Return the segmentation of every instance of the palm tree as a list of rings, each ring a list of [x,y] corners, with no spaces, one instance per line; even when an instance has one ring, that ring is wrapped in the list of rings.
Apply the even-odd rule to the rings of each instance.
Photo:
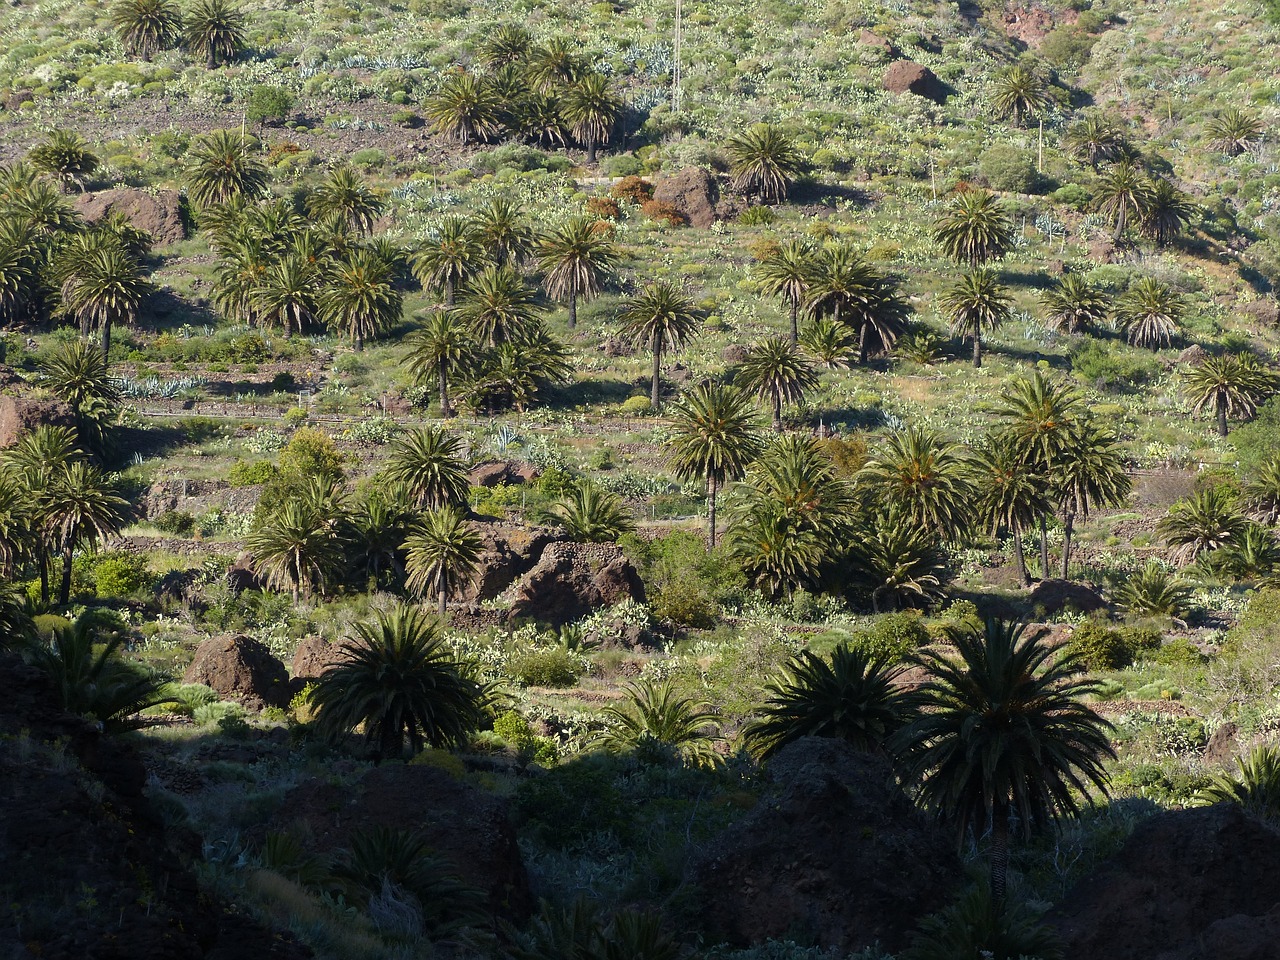
[[[439,616],[445,617],[448,593],[473,576],[484,548],[484,542],[467,517],[466,511],[454,504],[437,508],[424,515],[413,525],[403,544],[406,554],[407,588],[421,596],[432,590],[437,594]]]
[[[301,333],[317,315],[320,271],[312,258],[295,250],[269,265],[264,272],[260,283],[251,293],[254,312],[267,325],[281,326],[286,337],[295,332]]]
[[[31,491],[26,488],[18,471],[5,462],[0,461],[0,579],[12,584],[19,564],[29,557],[34,558],[37,552],[35,542],[38,532],[34,527],[36,506],[32,503]]]
[[[1254,519],[1272,526],[1280,519],[1280,454],[1273,454],[1259,466],[1246,481],[1243,490],[1243,502],[1251,509]]]
[[[537,243],[539,268],[544,272],[544,285],[548,296],[554,299],[567,299],[569,308],[568,326],[571,330],[576,326],[578,301],[591,299],[598,295],[603,283],[616,264],[617,254],[607,234],[599,229],[601,221],[585,216],[577,216],[540,237]]]
[[[230,243],[214,267],[213,302],[220,314],[229,321],[252,326],[259,320],[256,304],[256,293],[263,284],[268,269],[275,260],[274,256],[258,238]]]
[[[46,491],[47,505],[43,515],[46,532],[53,544],[61,551],[63,564],[59,603],[65,607],[69,602],[74,552],[78,547],[93,546],[119,531],[124,524],[128,503],[117,492],[115,487],[100,470],[79,459],[65,464],[54,476]]]
[[[609,143],[612,130],[623,107],[623,103],[613,90],[608,77],[593,70],[583,74],[565,89],[561,98],[561,112],[565,121],[570,124],[574,137],[587,148],[587,164],[595,164],[598,145]]]
[[[1012,225],[998,198],[988,191],[969,190],[960,194],[956,201],[934,227],[934,237],[949,258],[974,270],[989,261],[1001,258],[1013,243]]]
[[[465,284],[478,272],[487,258],[485,247],[479,239],[474,226],[463,218],[452,216],[443,219],[411,257],[411,267],[414,276],[425,289],[441,290],[444,295],[444,306],[449,309],[453,308],[456,289]]]
[[[681,349],[694,335],[702,319],[690,298],[669,281],[659,280],[650,283],[623,305],[621,315],[623,335],[634,341],[638,346],[649,348],[653,358],[651,392],[651,403],[655,410],[661,409],[660,380],[662,351]]]
[[[741,133],[730,138],[726,146],[732,169],[734,189],[742,192],[748,197],[757,196],[763,204],[785,202],[790,185],[802,168],[803,157],[793,140],[779,127],[765,123],[759,123],[751,126]]]
[[[1280,547],[1271,531],[1257,523],[1248,523],[1233,544],[1208,556],[1206,565],[1211,573],[1220,573],[1233,580],[1258,582],[1272,578],[1280,568]]]
[[[308,199],[308,210],[313,218],[318,220],[333,219],[361,234],[368,234],[383,209],[383,201],[359,175],[346,166],[339,166],[332,169]]]
[[[1234,774],[1223,772],[1214,775],[1209,784],[1196,793],[1194,805],[1206,806],[1227,802],[1237,804],[1256,816],[1268,820],[1280,819],[1280,749],[1271,744],[1261,744],[1236,760],[1237,770]]]
[[[523,340],[538,323],[536,311],[536,293],[513,267],[506,263],[501,266],[487,266],[462,290],[456,312],[458,319],[470,329],[474,337],[492,348],[509,342]]]
[[[108,361],[112,326],[116,323],[132,324],[136,320],[140,306],[153,288],[143,271],[142,265],[117,242],[101,242],[79,252],[68,259],[63,269],[64,278],[61,285],[62,306],[65,311],[79,320],[82,335],[87,337],[95,328],[101,336],[101,351],[104,362]]]
[[[942,538],[954,537],[966,529],[970,523],[975,491],[969,479],[968,462],[962,448],[935,431],[917,426],[909,426],[890,435],[858,474],[858,482],[873,487],[876,500],[897,507],[903,514],[906,521],[923,528]]]
[[[527,58],[533,46],[532,37],[527,28],[521,24],[504,23],[489,31],[482,41],[478,57],[481,63],[490,70],[496,70],[510,64],[518,64]]]
[[[563,528],[572,541],[587,543],[607,543],[616,541],[624,534],[635,531],[635,522],[623,505],[622,501],[616,494],[603,490],[594,484],[585,481],[577,484],[570,492],[554,501],[546,510],[548,519]]]
[[[982,353],[981,336],[983,330],[993,330],[1010,318],[1012,299],[1006,286],[1001,283],[996,272],[989,268],[976,268],[966,273],[940,298],[940,305],[947,315],[952,334],[973,339],[973,367],[980,368]]]
[[[1139,227],[1141,233],[1161,247],[1166,246],[1180,235],[1196,214],[1197,206],[1189,195],[1178,189],[1164,177],[1155,177],[1152,182]]]
[[[186,44],[193,53],[205,56],[207,69],[214,69],[221,63],[232,61],[245,46],[244,28],[245,18],[241,10],[228,0],[196,0],[186,18]]]
[[[318,316],[332,331],[350,336],[356,351],[362,351],[365,339],[373,339],[390,329],[402,316],[402,297],[393,287],[390,271],[385,262],[373,252],[365,249],[354,249],[345,260],[339,261],[331,276],[329,284],[321,293],[318,304]]]
[[[1015,567],[1023,586],[1030,586],[1021,531],[1031,528],[1037,520],[1046,516],[1051,508],[1047,478],[1030,465],[1016,446],[1004,441],[999,435],[988,435],[975,449],[970,460],[972,480],[977,496],[977,512],[981,527],[991,536],[999,538],[1001,531],[1008,530],[1013,538]]]
[[[253,557],[253,570],[265,578],[268,585],[275,590],[289,589],[295,605],[303,597],[309,597],[318,588],[323,594],[328,576],[342,567],[343,553],[342,544],[335,535],[335,519],[325,515],[301,498],[292,498],[285,501],[256,529],[245,538],[245,548]]]
[[[857,341],[851,328],[842,321],[838,321],[828,317],[818,317],[809,325],[801,339],[801,343],[820,365],[831,370],[842,370],[851,368],[854,354],[857,348]]]
[[[737,388],[704,380],[680,397],[671,410],[667,423],[670,433],[667,443],[667,461],[678,478],[686,481],[700,479],[706,483],[709,509],[708,527],[710,546],[715,548],[717,494],[724,484],[741,477],[760,449],[760,440],[745,396]]]
[[[15,217],[9,216],[0,219],[0,324],[7,324],[19,320],[24,308],[39,297],[38,272],[40,250],[32,231]]]
[[[798,343],[798,318],[801,305],[806,301],[817,268],[815,251],[812,244],[806,240],[788,239],[771,247],[759,260],[758,274],[762,292],[767,295],[780,297],[787,301],[790,311],[790,333],[792,345]]]
[[[748,748],[761,762],[770,758],[785,746],[805,736],[817,736],[844,740],[858,750],[877,751],[908,721],[904,691],[895,683],[902,670],[843,644],[834,648],[829,662],[808,651],[801,651],[779,676],[764,688],[768,699],[758,712],[762,715],[746,727],[742,736]]]
[[[1097,114],[1090,114],[1068,127],[1063,139],[1063,148],[1072,157],[1097,169],[1100,164],[1119,160],[1124,147],[1124,139],[1113,120]]]
[[[208,134],[195,138],[188,151],[188,192],[192,200],[202,206],[225,203],[240,197],[256,198],[264,192],[268,181],[267,171],[260,159],[251,151],[249,142],[241,133],[225,130],[214,130]]]
[[[533,249],[534,235],[524,217],[523,212],[518,204],[504,197],[495,197],[475,214],[472,220],[477,239],[498,264],[512,263],[517,265],[526,258]]]
[[[1210,120],[1206,126],[1206,131],[1210,137],[1210,146],[1214,149],[1233,157],[1238,156],[1254,148],[1260,141],[1266,129],[1258,117],[1239,107],[1227,107],[1221,114]]]
[[[58,546],[53,541],[49,519],[52,509],[52,492],[56,482],[73,463],[83,460],[84,452],[78,447],[75,433],[70,428],[42,425],[20,437],[17,443],[4,453],[3,465],[15,475],[29,517],[28,522],[31,535],[30,550],[34,555],[41,586],[41,604],[47,606],[50,597],[49,584],[50,553]]]
[[[421,331],[413,338],[408,368],[415,381],[420,383],[432,378],[437,381],[442,417],[448,418],[455,414],[450,400],[449,385],[451,376],[465,365],[472,354],[472,341],[466,327],[459,319],[455,310],[433,310]]]
[[[1151,190],[1150,180],[1145,171],[1133,160],[1123,159],[1111,167],[1099,182],[1095,195],[1095,202],[1100,213],[1111,219],[1114,226],[1113,242],[1120,245],[1127,227],[1133,222],[1141,222],[1149,206]]]
[[[384,571],[404,572],[400,554],[411,514],[395,487],[388,491],[376,489],[358,503],[343,519],[343,528],[340,535],[349,548],[348,560],[350,568],[375,583],[381,581]]]
[[[544,44],[536,46],[530,51],[526,73],[530,84],[539,92],[547,93],[558,87],[563,87],[573,83],[589,68],[585,61],[573,51],[569,40],[563,37],[554,37]]]
[[[912,523],[899,507],[891,504],[888,509],[876,510],[856,526],[854,534],[848,541],[848,563],[855,582],[868,591],[875,614],[909,605],[926,606],[942,597],[948,576],[947,558],[934,533],[926,528]]]
[[[1128,342],[1134,346],[1156,349],[1162,344],[1169,347],[1177,333],[1184,308],[1184,301],[1180,295],[1154,277],[1143,277],[1117,301],[1115,312],[1117,322],[1124,328]]]
[[[473,406],[482,405],[491,410],[512,407],[522,413],[543,388],[550,384],[563,384],[570,378],[573,368],[566,349],[547,332],[540,323],[536,323],[520,340],[506,343],[478,354],[469,372],[467,391]]]
[[[624,706],[608,706],[603,710],[607,727],[594,741],[610,751],[633,750],[646,762],[659,762],[673,755],[688,765],[708,767],[718,765],[719,757],[714,748],[717,715],[707,705],[680,694],[671,682],[642,682],[623,686],[628,699]]]
[[[874,282],[874,269],[849,243],[836,243],[823,248],[814,258],[811,276],[808,280],[808,309],[817,316],[829,313],[837,323],[845,322],[844,313],[870,295]]]
[[[1115,757],[1108,734],[1111,726],[1082,700],[1097,689],[1097,682],[1079,677],[1080,661],[1072,653],[1059,658],[1041,633],[1026,635],[1024,625],[989,621],[982,633],[958,633],[954,639],[957,657],[927,651],[917,660],[931,675],[915,696],[919,717],[903,730],[899,742],[905,749],[904,773],[923,806],[955,824],[961,844],[970,830],[980,834],[990,824],[990,885],[997,906],[1004,904],[1010,823],[1015,819],[1024,834],[1060,816],[1078,813],[1091,787],[1106,795],[1108,780],[1102,759]]]
[[[1046,311],[1046,321],[1050,328],[1072,334],[1080,333],[1104,322],[1109,312],[1109,307],[1106,296],[1079,274],[1066,274],[1050,289],[1041,294],[1041,302]]]
[[[1182,617],[1190,606],[1191,590],[1181,583],[1173,571],[1158,560],[1151,559],[1142,567],[1128,576],[1116,592],[1114,598],[1118,606],[1128,614],[1135,616],[1155,616]]]
[[[180,10],[175,0],[118,0],[112,11],[112,23],[125,47],[130,53],[149,61],[156,52],[173,47],[180,40],[183,30],[183,23]]]
[[[1275,377],[1257,362],[1253,354],[1232,352],[1207,357],[1198,364],[1183,371],[1183,389],[1197,414],[1211,408],[1216,416],[1219,437],[1228,436],[1228,417],[1243,420],[1253,419],[1258,407],[1276,388]]]
[[[463,72],[455,72],[447,75],[436,91],[424,104],[424,112],[439,133],[457,138],[464,146],[474,141],[485,142],[497,136],[501,128],[500,117],[501,105],[488,78]]]
[[[63,344],[39,363],[41,381],[52,393],[67,404],[74,413],[78,438],[87,448],[99,453],[105,451],[108,428],[116,419],[120,395],[108,372],[106,361],[100,350],[76,339]]]
[[[783,430],[782,413],[784,404],[801,404],[805,394],[818,386],[818,376],[801,350],[783,335],[767,338],[751,349],[738,367],[734,378],[747,391],[770,405],[773,417],[773,428],[777,433]]]
[[[1060,939],[1053,928],[1044,924],[1035,910],[1023,903],[997,902],[988,886],[976,885],[945,909],[921,919],[908,949],[899,955],[900,960],[956,960],[960,958],[988,958],[992,960],[1018,960],[1035,957],[1039,960],[1064,960]]]
[[[1175,503],[1157,525],[1156,532],[1173,549],[1174,561],[1185,563],[1195,560],[1201,555],[1235,543],[1248,527],[1248,522],[1241,513],[1234,494],[1225,485],[1216,485],[1198,489],[1188,498]]]
[[[343,646],[344,658],[316,682],[313,699],[318,727],[335,738],[363,727],[366,742],[375,745],[379,760],[401,755],[406,739],[412,754],[420,752],[425,743],[435,747],[459,746],[482,725],[489,692],[469,676],[467,668],[456,659],[438,624],[413,607],[400,607],[355,626],[355,634]]]
[[[47,134],[45,140],[31,149],[28,156],[33,167],[57,179],[64,193],[72,186],[83,193],[86,180],[93,175],[98,166],[98,158],[89,148],[85,140],[73,131],[54,130]]]
[[[1053,480],[1063,519],[1064,534],[1061,573],[1062,579],[1068,579],[1074,521],[1077,516],[1086,522],[1092,509],[1119,506],[1129,495],[1133,483],[1127,472],[1120,443],[1114,433],[1097,425],[1091,420],[1076,421],[1070,431],[1069,441],[1054,464]]]
[[[996,77],[992,108],[997,119],[1012,118],[1017,125],[1021,126],[1027,117],[1036,115],[1051,103],[1044,80],[1026,65],[1016,64],[1005,69]]]
[[[439,427],[425,427],[398,437],[392,442],[386,472],[387,480],[404,484],[415,506],[433,508],[466,504],[470,488],[465,465],[461,457],[463,446],[462,438]]]

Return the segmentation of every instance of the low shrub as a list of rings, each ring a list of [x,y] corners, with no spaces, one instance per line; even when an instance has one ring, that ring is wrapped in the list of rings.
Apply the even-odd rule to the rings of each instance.
[[[563,647],[552,647],[540,649],[529,649],[513,656],[508,662],[508,668],[513,678],[524,685],[557,688],[571,687],[576,684],[586,669],[581,658]]]
[[[652,184],[638,176],[625,176],[610,188],[610,194],[614,199],[628,202],[640,206],[652,200],[654,191]]]
[[[103,557],[95,562],[91,571],[97,597],[104,599],[119,599],[131,596],[145,585],[150,579],[145,557],[131,554],[114,554]]]
[[[642,213],[648,218],[656,222],[664,222],[672,226],[683,226],[687,222],[685,216],[672,204],[666,201],[648,200],[641,205]]]
[[[265,460],[253,461],[248,461],[237,459],[230,468],[227,475],[228,483],[234,487],[243,487],[267,483],[277,475],[277,468],[270,462]]]
[[[152,525],[161,532],[181,537],[190,536],[194,529],[195,523],[194,517],[187,512],[170,510],[159,515],[152,521]]]
[[[852,649],[860,650],[875,659],[901,660],[922,646],[930,642],[930,636],[918,611],[905,611],[883,615],[869,627],[854,635],[849,644]]]
[[[1095,671],[1121,669],[1133,663],[1133,651],[1119,631],[1111,629],[1097,622],[1087,622],[1075,628],[1068,642],[1068,649],[1080,658],[1088,670]]]

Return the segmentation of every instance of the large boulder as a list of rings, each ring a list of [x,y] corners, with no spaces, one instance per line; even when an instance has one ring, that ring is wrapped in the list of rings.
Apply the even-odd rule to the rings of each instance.
[[[208,638],[198,647],[193,660],[184,673],[183,682],[204,684],[226,699],[240,702],[250,709],[260,710],[267,706],[285,707],[290,699],[289,676],[283,664],[271,654],[266,646],[248,636],[222,636]]]
[[[772,788],[742,820],[725,830],[694,863],[690,872],[700,894],[700,912],[710,937],[741,945],[802,937],[846,955],[874,945],[895,952],[918,919],[946,904],[962,876],[952,838],[922,816],[895,783],[891,767],[884,758],[859,752],[840,739],[805,738],[783,749],[767,766]]]
[[[539,477],[539,471],[531,464],[514,461],[497,460],[478,464],[469,471],[468,478],[472,486],[490,488],[501,484],[520,485],[531,483]]]
[[[377,766],[351,787],[317,779],[305,781],[289,792],[269,830],[301,830],[318,851],[329,852],[349,846],[353,834],[375,827],[406,829],[419,833],[434,852],[451,860],[463,882],[485,893],[493,915],[514,920],[528,916],[533,901],[515,833],[508,817],[506,800],[467,784],[437,766],[412,764]]]
[[[528,527],[500,521],[479,522],[475,525],[483,544],[476,571],[471,581],[457,595],[457,599],[467,602],[476,602],[496,598],[511,586],[518,578],[532,569],[550,544],[564,540],[562,533],[547,527]]]
[[[310,635],[301,639],[297,645],[291,663],[291,671],[294,691],[299,690],[309,682],[316,680],[340,663],[344,656],[347,646],[345,642],[333,643],[318,635]]]
[[[1229,803],[1210,807],[1161,813],[1140,824],[1118,854],[1077,885],[1051,917],[1067,945],[1066,955],[1075,960],[1255,960],[1276,957],[1276,937],[1280,930],[1280,831]]]
[[[512,603],[508,610],[508,621],[529,619],[558,626],[580,619],[597,609],[611,606],[628,599],[644,602],[644,587],[636,569],[615,544],[587,544],[560,542],[547,546],[538,562],[511,590]]]
[[[187,238],[181,215],[179,194],[173,190],[159,190],[152,192],[134,188],[117,188],[101,192],[86,194],[76,199],[75,208],[85,220],[91,223],[117,213],[122,214],[133,226],[150,234],[155,244],[164,245],[177,242]]]
[[[74,428],[76,419],[69,405],[56,399],[3,395],[0,399],[0,449],[13,446],[26,434],[41,426],[58,426]]]
[[[670,204],[684,216],[692,226],[704,229],[711,227],[717,218],[716,209],[719,198],[719,190],[716,181],[708,171],[700,168],[686,168],[672,175],[660,178],[655,185],[654,200]]]
[[[949,92],[948,87],[927,67],[909,60],[899,60],[892,63],[887,67],[882,81],[884,89],[892,93],[901,95],[907,93],[927,99],[939,104],[945,103]]]
[[[1059,579],[1050,579],[1039,582],[1028,596],[1028,602],[1034,610],[1042,611],[1046,615],[1055,615],[1065,610],[1088,614],[1107,607],[1107,603],[1097,592],[1082,584]]]

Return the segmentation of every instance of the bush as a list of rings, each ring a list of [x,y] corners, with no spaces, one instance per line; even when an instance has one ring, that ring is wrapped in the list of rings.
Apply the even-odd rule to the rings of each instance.
[[[1095,622],[1087,622],[1075,628],[1068,642],[1068,649],[1074,654],[1080,656],[1087,669],[1094,671],[1121,669],[1133,663],[1133,651],[1120,633]]]
[[[1250,472],[1274,455],[1280,454],[1280,394],[1268,400],[1260,406],[1253,420],[1234,429],[1231,434],[1231,442],[1236,448],[1240,461],[1242,472]]]
[[[103,557],[95,562],[92,571],[97,597],[105,599],[121,599],[132,595],[143,587],[149,580],[145,557],[129,554],[118,554]]]
[[[625,176],[611,187],[610,194],[614,199],[625,201],[638,206],[642,206],[653,198],[654,189],[652,184],[638,176]]]
[[[167,511],[156,517],[152,525],[161,532],[181,537],[189,537],[194,529],[195,521],[191,514],[181,511]]]
[[[514,656],[508,662],[508,669],[514,679],[528,686],[559,688],[574,686],[585,671],[581,658],[562,646],[542,649],[530,649]]]
[[[1159,664],[1171,666],[1199,666],[1204,664],[1208,659],[1202,651],[1186,637],[1175,637],[1166,642],[1155,651],[1152,659]]]
[[[228,471],[227,478],[230,485],[234,487],[243,487],[267,483],[277,475],[277,468],[267,460],[253,461],[248,461],[237,459]]]
[[[683,226],[686,222],[686,217],[673,204],[664,201],[648,200],[641,205],[642,213],[651,220],[658,222],[664,222],[672,226]]]
[[[703,587],[696,582],[681,579],[671,581],[653,594],[651,605],[652,614],[657,620],[691,628],[708,629],[715,626],[720,610],[719,606]]]
[[[868,628],[854,635],[849,645],[851,649],[860,650],[874,659],[885,658],[891,660],[901,660],[930,641],[930,636],[923,623],[921,615],[916,611],[904,611],[883,615]]]
[[[264,124],[269,122],[275,124],[285,120],[294,105],[294,99],[289,90],[281,87],[265,85],[256,85],[250,89],[246,104],[245,117],[246,121]]]
[[[606,158],[601,165],[601,172],[603,176],[614,177],[636,177],[644,170],[641,161],[632,154],[620,154]]]
[[[644,416],[652,413],[652,404],[650,396],[638,396],[631,396],[619,406],[619,413],[624,416]]]
[[[618,201],[610,197],[592,196],[586,202],[585,208],[588,215],[607,220],[618,220],[621,216],[621,209]]]
[[[763,226],[771,224],[776,220],[776,215],[771,208],[764,206],[755,206],[744,211],[738,218],[738,223],[745,226]]]
[[[1050,197],[1055,203],[1072,208],[1081,212],[1088,210],[1094,200],[1088,190],[1079,184],[1067,184],[1052,192]]]
[[[1129,391],[1158,377],[1162,371],[1159,363],[1150,356],[1121,353],[1113,346],[1090,338],[1071,353],[1072,371],[1077,377],[1098,389],[1111,389],[1119,391]]]
[[[622,793],[618,786],[621,761],[606,755],[596,755],[575,760],[538,777],[521,781],[513,799],[513,811],[546,846],[569,852],[579,852],[598,847],[601,835],[612,833],[622,840],[635,828],[635,802]]]
[[[1036,192],[1042,181],[1029,150],[1016,147],[1010,144],[996,144],[987,149],[979,162],[977,170],[978,176],[986,185],[995,190],[1025,194]]]

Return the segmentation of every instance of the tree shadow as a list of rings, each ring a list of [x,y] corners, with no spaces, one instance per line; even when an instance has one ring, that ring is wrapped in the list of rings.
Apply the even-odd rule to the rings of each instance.
[[[147,325],[160,332],[175,331],[185,326],[202,326],[215,327],[219,322],[218,316],[204,303],[183,299],[169,290],[161,289],[154,292],[146,301],[142,318]]]
[[[552,387],[543,392],[542,397],[549,405],[560,408],[572,408],[582,406],[620,404],[637,394],[638,386],[628,381],[617,379],[599,380],[599,379],[575,381],[566,385]]]
[[[839,184],[829,184],[806,178],[795,183],[789,192],[788,199],[790,203],[803,205],[808,204],[834,207],[840,202],[848,203],[860,209],[868,206],[871,201],[870,195],[860,189]]]

